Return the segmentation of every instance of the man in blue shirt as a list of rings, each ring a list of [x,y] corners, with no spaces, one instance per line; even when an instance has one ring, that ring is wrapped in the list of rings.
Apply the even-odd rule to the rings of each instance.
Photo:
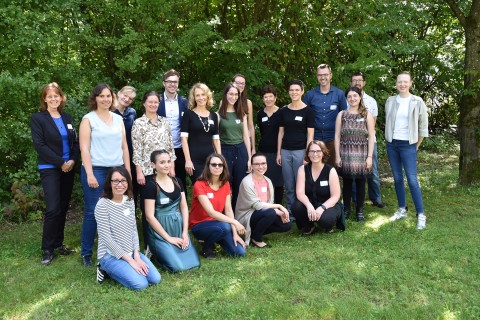
[[[334,166],[335,162],[335,149],[334,142],[336,118],[339,112],[347,109],[347,104],[344,92],[338,88],[331,85],[332,73],[330,66],[326,64],[320,64],[317,68],[317,78],[320,85],[307,92],[303,99],[304,103],[313,109],[315,113],[315,124],[314,139],[323,141],[326,145],[330,153],[330,157],[328,161],[330,165]]]
[[[181,143],[180,132],[181,121],[184,113],[188,106],[188,101],[185,97],[178,95],[177,91],[178,91],[180,75],[176,70],[172,69],[163,74],[163,85],[165,89],[164,93],[162,94],[160,104],[157,113],[168,120],[170,124],[176,158],[175,163],[175,175],[182,182],[184,189],[186,195],[187,193],[185,163],[185,159]]]

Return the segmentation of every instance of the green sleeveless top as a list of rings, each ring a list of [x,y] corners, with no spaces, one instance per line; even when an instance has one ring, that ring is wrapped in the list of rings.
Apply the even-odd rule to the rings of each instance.
[[[238,144],[243,142],[243,124],[241,120],[237,116],[235,112],[226,112],[226,119],[220,117],[220,124],[219,128],[220,140],[222,144],[233,145]]]

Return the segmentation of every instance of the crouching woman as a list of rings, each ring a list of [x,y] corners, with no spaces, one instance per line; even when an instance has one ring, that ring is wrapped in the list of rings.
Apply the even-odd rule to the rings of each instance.
[[[109,170],[105,181],[103,194],[95,208],[95,215],[98,231],[98,248],[97,257],[99,261],[97,269],[97,281],[102,282],[105,275],[107,275],[129,289],[136,290],[143,290],[150,284],[160,283],[161,277],[158,271],[148,258],[139,252],[139,240],[137,230],[131,178],[127,170],[123,167],[114,167]]]

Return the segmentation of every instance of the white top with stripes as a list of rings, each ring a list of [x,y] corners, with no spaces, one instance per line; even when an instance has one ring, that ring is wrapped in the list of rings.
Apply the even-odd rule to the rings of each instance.
[[[131,253],[135,250],[139,250],[139,241],[135,216],[135,208],[133,200],[128,200],[125,195],[122,203],[118,203],[106,198],[100,198],[95,208],[95,218],[97,223],[98,237],[98,244],[97,259],[100,260],[107,252],[119,259],[126,253]]]

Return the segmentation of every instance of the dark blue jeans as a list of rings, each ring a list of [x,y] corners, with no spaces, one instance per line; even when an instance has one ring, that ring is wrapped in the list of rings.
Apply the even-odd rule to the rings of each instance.
[[[204,249],[213,249],[216,242],[231,256],[236,257],[240,257],[245,256],[246,252],[245,248],[240,244],[235,245],[233,239],[232,230],[230,224],[225,222],[217,221],[205,221],[197,224],[191,228],[192,233],[197,240],[204,240]]]
[[[94,240],[97,230],[97,226],[94,214],[95,207],[99,199],[103,193],[104,182],[108,171],[111,167],[93,167],[93,173],[99,185],[99,188],[90,188],[88,185],[86,173],[82,164],[81,169],[81,179],[82,189],[84,193],[84,216],[82,228],[81,241],[82,246],[81,253],[82,256],[92,255],[92,252],[94,244]]]
[[[397,196],[398,206],[405,208],[406,206],[406,195],[404,183],[404,179],[402,166],[405,172],[410,191],[417,213],[424,213],[422,195],[419,183],[417,177],[417,153],[416,144],[409,144],[409,141],[397,140],[392,140],[392,143],[386,142],[386,148],[394,179],[395,190]]]
[[[51,169],[44,169],[40,170],[40,175],[42,183],[46,205],[46,208],[43,227],[42,244],[42,250],[47,250],[51,251],[63,245],[64,237],[64,228],[74,181],[74,172],[73,170],[67,173],[62,172],[61,168],[53,168]]]
[[[222,154],[226,160],[230,176],[230,183],[232,190],[232,208],[234,211],[236,203],[241,182],[246,175],[248,158],[248,155],[245,144],[243,142],[239,144],[233,145],[222,144],[221,147]]]

